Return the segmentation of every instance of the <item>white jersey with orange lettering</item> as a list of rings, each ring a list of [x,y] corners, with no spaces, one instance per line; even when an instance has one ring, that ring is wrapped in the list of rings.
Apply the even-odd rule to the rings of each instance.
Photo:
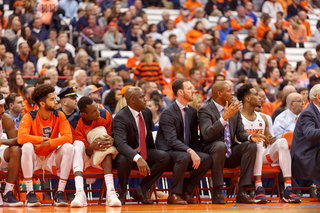
[[[260,130],[257,132],[260,134],[264,134],[265,130],[266,124],[264,120],[258,112],[255,112],[256,116],[257,116],[255,120],[253,121],[251,121],[246,118],[241,114],[242,120],[244,125],[244,129],[250,134],[253,134],[256,130]]]

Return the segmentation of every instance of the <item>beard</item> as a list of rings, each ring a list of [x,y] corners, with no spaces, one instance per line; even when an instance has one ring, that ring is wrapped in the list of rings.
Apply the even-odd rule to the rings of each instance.
[[[45,106],[45,109],[49,111],[55,111],[56,110],[56,106],[52,107],[48,106]]]
[[[189,96],[187,96],[184,92],[184,96],[183,96],[185,100],[189,100],[187,101],[189,102],[193,101],[193,95]]]

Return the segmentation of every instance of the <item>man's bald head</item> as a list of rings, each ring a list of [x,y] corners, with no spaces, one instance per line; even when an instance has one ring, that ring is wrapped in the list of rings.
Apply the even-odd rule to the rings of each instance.
[[[290,85],[286,85],[283,89],[283,94],[296,93],[296,90],[294,86]]]
[[[129,106],[133,109],[139,112],[146,108],[146,102],[145,95],[143,91],[140,87],[129,87],[126,91],[124,95],[125,98],[128,105]]]
[[[212,87],[212,98],[214,99],[217,97],[217,93],[220,92],[222,92],[225,88],[226,84],[227,85],[229,84],[225,81],[219,81],[215,83],[214,83]]]
[[[288,109],[293,112],[293,113],[297,115],[300,114],[303,109],[304,103],[302,96],[298,93],[294,92],[295,93],[291,93],[287,96],[286,101]]]

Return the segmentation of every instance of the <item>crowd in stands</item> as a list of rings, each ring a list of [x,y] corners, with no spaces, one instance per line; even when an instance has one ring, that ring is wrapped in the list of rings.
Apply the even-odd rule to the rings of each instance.
[[[219,82],[227,82],[234,98],[237,91],[249,85],[254,88],[261,103],[257,111],[272,118],[270,129],[273,125],[275,139],[280,139],[283,134],[294,130],[297,117],[314,101],[318,103],[319,99],[316,88],[311,100],[309,93],[315,85],[320,83],[320,20],[313,33],[307,17],[311,15],[319,16],[316,9],[320,7],[319,1],[313,0],[262,0],[165,0],[161,1],[145,0],[128,0],[124,11],[124,2],[117,0],[39,0],[9,0],[5,3],[13,13],[6,17],[4,12],[0,12],[0,92],[6,101],[6,111],[11,117],[15,127],[20,129],[21,121],[27,114],[30,122],[33,110],[38,109],[40,101],[32,98],[33,90],[42,85],[51,85],[60,110],[64,113],[67,119],[76,113],[83,112],[86,104],[80,109],[77,103],[81,97],[89,97],[88,103],[92,100],[101,109],[107,110],[111,117],[104,120],[115,118],[122,109],[129,104],[125,94],[129,87],[141,88],[145,95],[152,122],[150,130],[168,132],[161,125],[161,114],[172,106],[178,96],[196,110],[205,109],[216,100],[225,105],[226,99],[217,95],[223,86]],[[113,60],[102,60],[96,49],[95,44],[104,45],[104,51],[118,51],[114,58],[124,58],[121,54],[125,51],[132,53],[132,57],[127,58],[127,63],[115,65],[108,63]],[[314,36],[315,57],[310,49],[303,52],[304,60],[299,61],[294,68],[286,56],[289,52],[303,47]],[[145,9],[162,10],[162,19],[156,24],[149,24]],[[190,82],[194,90],[193,99],[178,95],[177,91]],[[180,83],[180,88],[173,89],[173,82],[178,79],[189,79],[188,83]],[[179,15],[173,19],[167,9],[179,9]],[[320,184],[318,176],[309,175],[309,179]],[[201,127],[208,125],[200,122],[201,138],[206,137]],[[211,16],[218,17],[217,25],[210,21]],[[171,197],[171,202],[176,203],[180,199]],[[298,180],[303,180],[302,176],[294,172]],[[206,155],[200,155],[201,160],[208,160]],[[303,108],[296,105],[296,97]],[[216,202],[223,202],[220,197],[216,197]],[[128,89],[130,94],[136,94],[132,89]],[[292,97],[292,93],[302,95]],[[131,99],[130,106],[136,103]],[[254,134],[254,141],[259,137]],[[72,149],[66,145],[65,150]],[[164,146],[163,150],[170,149]],[[265,192],[259,191],[257,195]]]

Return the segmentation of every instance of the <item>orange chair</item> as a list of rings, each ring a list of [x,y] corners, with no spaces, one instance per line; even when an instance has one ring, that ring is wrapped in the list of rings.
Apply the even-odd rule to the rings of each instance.
[[[291,145],[293,137],[293,131],[289,131],[291,132],[287,132],[282,135],[281,138],[285,138],[287,141],[289,149],[291,148]]]

